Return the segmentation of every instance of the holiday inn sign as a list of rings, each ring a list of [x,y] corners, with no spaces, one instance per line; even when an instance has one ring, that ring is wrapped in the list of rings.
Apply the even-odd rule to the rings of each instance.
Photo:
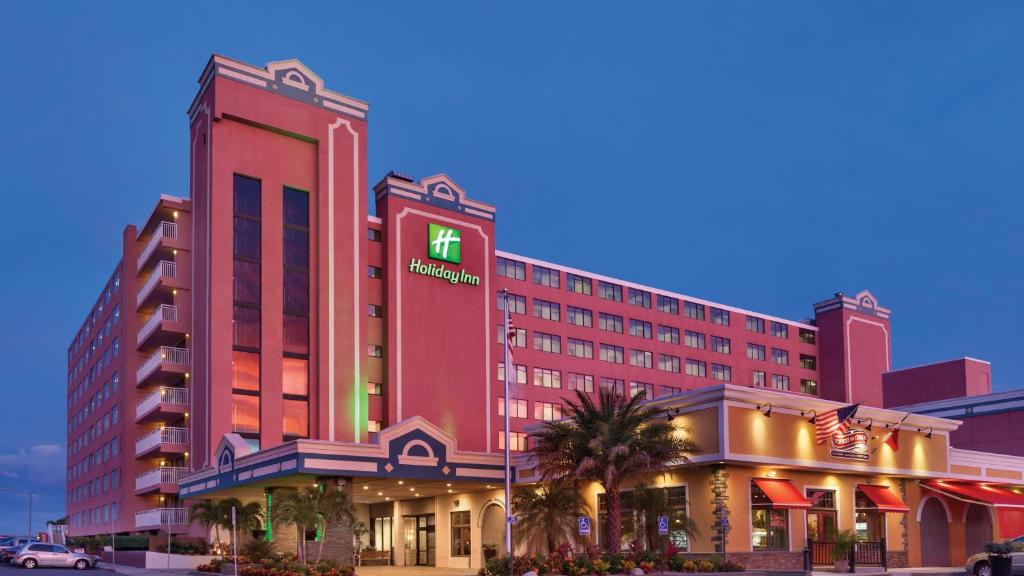
[[[457,229],[433,223],[428,223],[428,258],[452,264],[461,264],[461,232]],[[469,273],[464,269],[458,269],[450,268],[443,264],[429,263],[415,257],[410,259],[408,268],[410,272],[443,279],[452,284],[467,284],[475,286],[480,284],[480,277]]]

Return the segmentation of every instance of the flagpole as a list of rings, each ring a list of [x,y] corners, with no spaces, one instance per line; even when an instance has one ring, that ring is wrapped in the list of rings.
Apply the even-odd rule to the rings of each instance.
[[[508,301],[508,289],[503,289],[503,297],[505,342],[504,349],[504,465],[505,479],[504,491],[505,511],[505,533],[506,555],[512,556],[511,517],[510,493],[511,489],[510,460],[510,413],[509,408],[510,374],[515,370],[511,367],[509,350],[512,344],[509,340],[511,336],[511,314]],[[512,568],[512,562],[509,562],[510,575]]]

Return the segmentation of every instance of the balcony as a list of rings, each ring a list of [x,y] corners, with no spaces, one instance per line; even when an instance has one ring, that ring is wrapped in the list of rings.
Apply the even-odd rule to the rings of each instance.
[[[145,304],[153,297],[170,294],[171,289],[167,284],[167,280],[172,280],[177,278],[176,262],[163,260],[157,264],[153,270],[145,280],[137,293],[137,307],[141,308]]]
[[[176,528],[187,527],[189,524],[189,516],[187,508],[158,508],[135,512],[135,530],[164,529],[170,527],[172,531]]]
[[[189,371],[191,358],[189,349],[169,346],[160,346],[137,368],[136,385],[140,386],[149,380],[160,381],[167,381],[176,380]]]
[[[145,345],[153,346],[179,342],[186,330],[178,322],[179,315],[177,306],[169,304],[160,304],[153,313],[143,324],[137,333],[137,347],[141,348]]]
[[[152,492],[169,493],[178,493],[178,479],[187,473],[189,469],[182,467],[158,467],[142,473],[136,476],[135,485],[135,494],[139,495]]]
[[[165,240],[170,240],[177,239],[177,223],[169,222],[164,221],[159,223],[140,254],[137,260],[137,270],[142,270],[150,257],[161,247],[165,245]]]
[[[175,427],[161,427],[141,437],[136,441],[135,452],[136,457],[151,455],[174,455],[183,454],[187,449],[187,429]]]
[[[189,392],[187,388],[160,387],[137,403],[135,421],[140,423],[163,420],[176,419],[181,416],[187,411],[189,399]]]

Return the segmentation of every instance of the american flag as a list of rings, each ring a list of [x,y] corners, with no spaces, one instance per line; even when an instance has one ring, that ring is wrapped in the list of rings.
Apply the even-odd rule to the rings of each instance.
[[[860,404],[858,403],[819,415],[816,419],[816,440],[817,444],[823,444],[837,432],[844,433],[848,429],[846,423],[856,412]]]
[[[507,324],[506,345],[508,349],[508,356],[510,363],[514,361],[514,351],[516,335],[514,325],[511,318],[511,314],[507,312]]]

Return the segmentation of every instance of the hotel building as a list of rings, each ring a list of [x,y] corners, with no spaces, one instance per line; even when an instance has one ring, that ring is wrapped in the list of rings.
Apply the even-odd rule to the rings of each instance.
[[[800,567],[807,546],[815,562],[826,556],[829,529],[855,529],[865,542],[861,562],[908,565],[957,563],[982,539],[1024,533],[1023,500],[1011,487],[1023,483],[1024,460],[952,447],[959,420],[886,408],[904,390],[892,369],[890,314],[871,293],[837,294],[813,305],[813,319],[790,320],[500,250],[495,244],[497,207],[481,202],[444,173],[417,179],[393,171],[375,184],[373,216],[367,202],[367,103],[328,89],[317,75],[294,59],[258,67],[214,55],[199,78],[199,89],[189,109],[189,197],[161,197],[144,224],[124,229],[119,263],[68,349],[68,511],[71,535],[143,532],[206,535],[188,520],[187,505],[201,498],[257,500],[273,510],[273,493],[315,483],[350,491],[370,532],[365,543],[389,552],[392,563],[475,568],[503,546],[503,378],[509,372],[513,479],[522,486],[538,480],[527,453],[529,430],[560,417],[566,397],[607,388],[625,395],[642,392],[667,416],[688,427],[703,451],[689,464],[651,480],[669,492],[675,515],[688,514],[701,529],[694,539],[672,530],[671,538],[690,552],[727,552],[753,566]],[[813,416],[859,402],[853,447],[815,444]],[[514,325],[514,366],[504,367],[503,291],[508,290]],[[351,536],[344,529],[329,531],[328,553],[344,562],[352,557]],[[297,535],[268,524],[262,536],[288,549]],[[594,519],[603,514],[599,487],[585,486]],[[900,450],[883,445],[879,437],[900,428]],[[958,394],[988,392],[987,383]],[[999,494],[986,500],[983,484]]]

